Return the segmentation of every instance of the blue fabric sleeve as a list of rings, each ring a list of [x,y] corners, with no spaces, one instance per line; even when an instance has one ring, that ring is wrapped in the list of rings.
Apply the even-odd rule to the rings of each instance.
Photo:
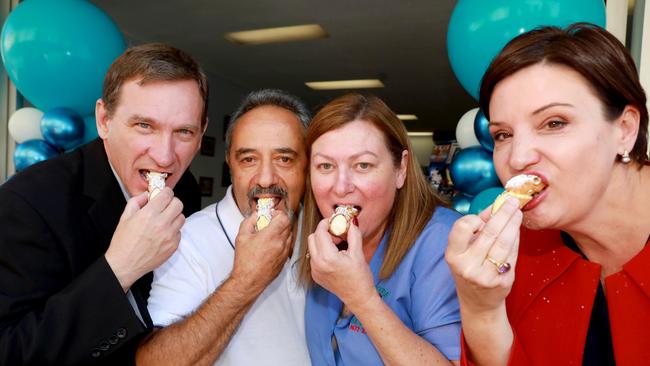
[[[442,208],[438,208],[416,242],[415,248],[417,251],[413,267],[411,289],[411,312],[413,319],[414,331],[432,344],[450,360],[458,360],[460,356],[460,335],[461,327],[459,307],[454,281],[448,266],[444,258],[449,233],[453,224],[460,216],[453,211]]]

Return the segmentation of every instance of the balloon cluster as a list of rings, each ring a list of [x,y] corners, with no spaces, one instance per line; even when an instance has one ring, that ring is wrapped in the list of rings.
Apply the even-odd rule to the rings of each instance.
[[[492,151],[494,147],[494,141],[489,133],[488,126],[488,121],[482,111],[478,108],[474,108],[464,114],[458,122],[456,130],[456,138],[461,149],[456,155],[449,166],[450,173],[455,189],[459,191],[452,200],[452,205],[454,209],[463,214],[476,214],[491,204],[494,198],[503,191],[492,161]]]
[[[7,17],[0,36],[0,51],[7,74],[18,90],[35,108],[28,107],[17,110],[9,119],[9,131],[13,139],[19,144],[14,155],[16,170],[20,171],[33,164],[59,154],[98,137],[93,114],[96,101],[100,96],[104,76],[110,65],[126,48],[126,42],[113,21],[102,11],[90,2],[78,0],[32,0],[20,3]]]
[[[540,26],[556,26],[563,27],[576,22],[588,22],[605,27],[605,3],[601,0],[539,0],[533,1],[511,0],[459,0],[454,9],[448,26],[447,39],[448,56],[454,73],[465,90],[478,101],[480,82],[491,61],[512,38]],[[464,214],[470,213],[476,214],[491,204],[496,196],[503,191],[495,171],[492,159],[494,144],[488,130],[488,121],[482,111],[475,107],[461,116],[456,129],[456,138],[462,150],[456,155],[449,168],[454,187],[459,191],[452,200],[453,208]]]

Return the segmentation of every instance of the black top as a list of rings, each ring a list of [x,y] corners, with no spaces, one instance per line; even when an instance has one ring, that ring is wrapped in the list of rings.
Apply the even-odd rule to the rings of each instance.
[[[593,306],[583,354],[583,365],[588,366],[615,365],[612,340],[607,303],[602,283],[599,281],[597,290]],[[564,243],[568,248],[581,255],[583,259],[588,260],[580,250],[571,236],[566,233],[562,232],[562,238]]]

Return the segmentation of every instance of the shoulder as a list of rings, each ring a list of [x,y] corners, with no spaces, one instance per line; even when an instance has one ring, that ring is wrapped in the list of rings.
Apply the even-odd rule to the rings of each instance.
[[[449,233],[455,221],[459,219],[462,215],[450,209],[443,207],[437,207],[434,213],[417,238],[414,244],[414,249],[417,253],[416,258],[425,261],[431,260],[432,257],[437,258],[443,258],[447,246]]]
[[[233,251],[232,247],[228,244],[228,240],[216,217],[216,204],[212,204],[193,214],[187,219],[181,230],[181,239],[177,253],[197,261],[206,261],[210,263],[217,262],[221,262],[221,259],[230,258]]]
[[[182,238],[185,239],[193,239],[190,241],[199,241],[197,242],[209,241],[209,237],[214,235],[206,235],[206,231],[212,231],[212,228],[218,225],[215,214],[215,210],[216,204],[212,204],[208,206],[188,217],[181,230]]]
[[[82,180],[82,164],[83,160],[79,149],[75,151],[35,164],[16,174],[0,186],[0,196],[13,195],[19,196],[24,200],[33,204],[44,203],[50,203],[57,200],[57,197],[66,197],[71,194],[80,191],[80,187]]]
[[[445,243],[446,241],[446,236],[455,222],[455,221],[459,219],[462,215],[455,211],[444,207],[437,207],[427,224],[426,224],[419,237],[428,236],[434,236],[445,235]]]

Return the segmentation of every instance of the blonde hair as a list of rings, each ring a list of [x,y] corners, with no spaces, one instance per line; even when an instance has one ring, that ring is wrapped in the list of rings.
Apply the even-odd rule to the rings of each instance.
[[[307,155],[311,156],[311,146],[319,137],[328,132],[340,128],[349,122],[361,120],[372,124],[381,131],[395,166],[400,167],[403,150],[408,151],[408,160],[405,183],[397,193],[388,219],[392,227],[385,250],[385,255],[379,274],[380,279],[390,278],[429,220],[437,206],[445,204],[426,180],[414,155],[405,127],[395,114],[382,100],[375,96],[352,93],[337,98],[325,105],[316,115],[308,127],[306,139]],[[309,172],[307,176],[301,242],[301,258],[305,258],[307,247],[307,238],[314,231],[323,217],[319,211],[311,187]],[[302,260],[300,267],[300,278],[302,283],[308,285],[312,284],[310,261]]]

